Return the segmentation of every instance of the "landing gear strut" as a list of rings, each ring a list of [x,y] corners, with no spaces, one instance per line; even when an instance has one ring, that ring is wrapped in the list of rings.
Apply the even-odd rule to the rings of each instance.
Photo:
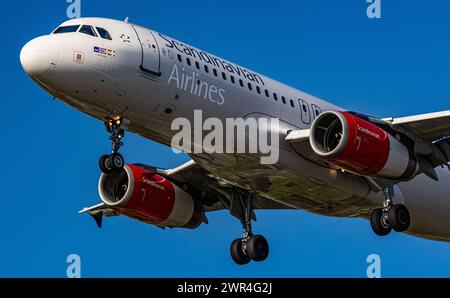
[[[388,235],[392,230],[392,229],[397,232],[403,232],[409,229],[410,223],[410,215],[407,209],[404,205],[400,204],[394,205],[392,199],[393,195],[393,186],[389,187],[384,187],[383,192],[385,199],[383,203],[383,208],[373,210],[370,216],[370,220],[371,226],[373,230],[377,235],[382,236]]]
[[[251,223],[253,210],[253,194],[251,193],[242,200],[244,209],[243,216],[241,221],[243,225],[243,237],[239,239],[234,240],[231,245],[230,249],[232,258],[236,264],[241,265],[248,264],[252,260],[258,262],[263,261],[268,258],[269,250],[269,245],[267,241],[263,236],[259,235],[253,235]]]
[[[123,146],[123,142],[121,141],[125,135],[125,131],[128,130],[130,122],[129,120],[124,118],[113,120],[109,120],[105,122],[105,126],[107,130],[110,135],[109,139],[112,144],[112,149],[110,155],[103,155],[99,160],[99,166],[102,172],[106,174],[110,173],[117,170],[123,169],[125,162],[123,156],[119,153],[119,149]]]

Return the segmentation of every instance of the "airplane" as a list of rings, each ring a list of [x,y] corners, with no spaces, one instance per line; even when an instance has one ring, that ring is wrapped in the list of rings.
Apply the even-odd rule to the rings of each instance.
[[[102,203],[79,211],[92,216],[101,228],[103,218],[123,215],[162,228],[180,228],[193,229],[208,222],[207,213],[226,209],[242,223],[243,235],[232,242],[230,249],[232,260],[239,265],[267,260],[270,245],[265,237],[253,232],[252,223],[256,219],[255,210],[301,210],[324,216],[367,219],[376,236],[386,236],[393,231],[439,241],[450,241],[450,110],[404,117],[379,118],[342,108],[160,33],[125,21],[102,18],[80,18],[66,21],[49,34],[32,39],[21,49],[20,60],[27,75],[50,94],[64,103],[104,123],[113,148],[98,160],[102,173],[97,186]],[[201,110],[204,118],[213,117],[224,121],[229,118],[279,119],[275,134],[280,140],[272,144],[279,152],[277,162],[265,165],[260,159],[262,153],[189,152],[190,161],[172,169],[162,169],[150,165],[126,163],[120,151],[126,133],[133,133],[170,147],[175,133],[172,126],[173,120],[183,117],[193,122],[195,111]],[[247,142],[253,137],[246,134]],[[193,145],[202,146],[197,140]]]

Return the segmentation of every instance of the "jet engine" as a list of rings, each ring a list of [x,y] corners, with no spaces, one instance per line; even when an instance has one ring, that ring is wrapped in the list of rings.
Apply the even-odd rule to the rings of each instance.
[[[418,162],[416,156],[403,144],[383,129],[376,125],[347,112],[328,111],[323,113],[316,118],[311,126],[310,143],[315,153],[326,161],[345,170],[361,175],[402,180],[411,180],[418,173]]]
[[[202,204],[193,199],[192,196],[167,179],[148,170],[135,165],[126,165],[122,170],[113,172],[108,174],[102,174],[99,181],[98,187],[101,200],[109,207],[115,211],[126,216],[148,223],[163,227],[177,227],[193,229],[199,226],[205,218],[205,212]]]

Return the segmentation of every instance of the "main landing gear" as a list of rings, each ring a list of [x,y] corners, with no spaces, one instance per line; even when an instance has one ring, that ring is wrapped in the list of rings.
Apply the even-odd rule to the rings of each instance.
[[[403,232],[408,230],[411,221],[409,212],[405,206],[401,204],[394,205],[392,200],[393,194],[393,187],[384,187],[383,191],[385,199],[383,204],[383,208],[373,210],[370,216],[370,220],[371,226],[373,230],[377,235],[382,236],[388,235],[392,230],[392,229],[397,232]]]
[[[111,154],[107,155],[103,155],[99,160],[99,166],[102,172],[106,174],[110,173],[114,171],[122,169],[126,165],[123,156],[119,152],[120,147],[123,146],[123,142],[121,141],[125,135],[125,131],[129,129],[130,122],[128,119],[124,118],[114,120],[109,120],[105,122],[105,126],[107,130],[110,135],[109,139],[112,144],[112,150]]]
[[[239,239],[234,240],[231,245],[230,249],[232,258],[236,264],[241,265],[247,264],[252,260],[258,262],[263,261],[268,258],[269,250],[269,245],[267,240],[263,236],[259,235],[253,235],[251,224],[253,210],[252,201],[253,194],[251,193],[242,200],[243,206],[243,217],[241,221],[243,225],[243,237]]]

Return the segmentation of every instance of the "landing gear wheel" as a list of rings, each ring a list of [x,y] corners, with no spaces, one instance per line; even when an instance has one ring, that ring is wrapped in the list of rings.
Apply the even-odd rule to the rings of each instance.
[[[383,209],[376,209],[371,213],[370,218],[370,223],[373,230],[378,236],[385,236],[389,234],[391,232],[392,228],[390,224],[389,225],[389,221],[388,217]]]
[[[389,209],[388,213],[390,226],[397,232],[403,232],[407,230],[409,228],[410,224],[410,216],[409,212],[405,206],[400,204],[396,205]]]
[[[124,168],[125,163],[124,159],[122,155],[118,153],[113,153],[115,154],[111,154],[110,158],[110,162],[113,167],[114,170],[120,170]]]
[[[111,162],[110,155],[103,155],[99,160],[99,166],[102,172],[106,174],[108,174],[112,172],[114,170],[113,165]]]
[[[109,120],[105,122],[105,126],[107,131],[110,135],[109,140],[111,141],[112,149],[110,155],[104,155],[100,158],[99,163],[100,168],[103,173],[108,174],[114,171],[123,169],[125,165],[125,161],[123,157],[119,152],[119,150],[123,145],[122,139],[123,139],[125,135],[125,131],[129,129],[130,123],[129,119],[124,118],[113,120]]]
[[[268,242],[264,237],[260,235],[255,235],[257,236],[252,236],[248,239],[247,246],[247,253],[250,258],[254,261],[258,262],[263,261],[268,258],[269,252],[269,246]]]
[[[243,246],[243,239],[237,239],[232,242],[230,249],[232,258],[235,263],[239,265],[244,265],[248,264],[251,260],[251,258],[245,254],[244,255]]]
[[[243,229],[243,234],[242,238],[234,240],[231,245],[231,254],[234,262],[241,266],[247,264],[252,260],[258,262],[266,260],[269,254],[269,245],[266,239],[260,235],[254,235],[252,231],[252,219],[256,220],[256,217],[253,212],[253,198],[255,194],[250,191],[248,192],[242,192],[238,190],[235,190],[236,196],[233,196],[235,200],[238,200],[237,204],[241,206],[240,212],[236,214],[231,213],[240,219]]]

